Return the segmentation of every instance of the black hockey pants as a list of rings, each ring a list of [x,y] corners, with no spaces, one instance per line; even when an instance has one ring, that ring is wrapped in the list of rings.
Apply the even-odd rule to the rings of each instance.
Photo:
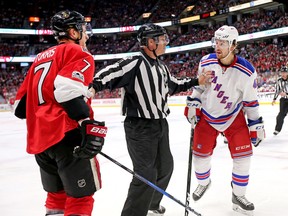
[[[169,133],[168,124],[166,119],[161,119],[155,120],[130,117],[126,117],[124,124],[128,151],[132,161],[135,172],[164,190],[166,190],[173,171],[173,158],[170,151],[169,140]],[[153,210],[158,209],[163,195],[141,181],[134,177],[130,185],[127,198],[123,208],[121,216],[146,216],[149,209]]]
[[[280,99],[280,110],[276,118],[276,123],[275,130],[280,132],[282,128],[284,122],[284,118],[286,117],[288,110],[288,99],[283,97],[281,98]]]

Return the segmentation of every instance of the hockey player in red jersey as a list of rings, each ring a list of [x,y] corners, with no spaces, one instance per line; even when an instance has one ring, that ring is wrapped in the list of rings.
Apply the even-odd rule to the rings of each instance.
[[[51,28],[58,45],[50,48],[38,54],[30,68],[25,79],[16,96],[15,107],[15,114],[18,118],[26,119],[27,129],[27,152],[34,155],[40,168],[41,178],[44,190],[47,191],[46,208],[46,215],[69,216],[75,215],[80,216],[91,216],[94,200],[92,196],[101,186],[101,179],[98,161],[95,156],[102,148],[107,129],[103,123],[93,120],[93,112],[91,106],[91,95],[87,89],[89,84],[93,79],[95,67],[93,58],[86,48],[86,42],[89,38],[87,24],[81,14],[75,11],[64,10],[55,14],[51,20]]]

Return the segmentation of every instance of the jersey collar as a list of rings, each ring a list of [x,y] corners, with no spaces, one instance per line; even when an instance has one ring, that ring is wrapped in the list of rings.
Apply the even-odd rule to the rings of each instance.
[[[233,62],[229,65],[225,65],[221,63],[221,62],[218,58],[218,61],[219,65],[223,68],[225,68],[225,70],[230,67],[234,66],[236,63],[238,59],[238,58],[235,54]]]

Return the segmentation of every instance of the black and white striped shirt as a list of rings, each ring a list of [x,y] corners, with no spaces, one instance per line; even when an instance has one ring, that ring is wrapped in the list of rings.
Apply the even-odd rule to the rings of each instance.
[[[275,101],[281,92],[285,92],[286,94],[287,95],[283,97],[288,98],[287,96],[288,94],[288,79],[286,79],[286,80],[281,77],[279,78],[278,79],[276,85],[276,90],[274,96],[273,100],[274,99]]]
[[[151,58],[141,50],[139,55],[125,58],[112,65],[108,66],[96,73],[93,82],[93,87],[97,92],[106,89],[112,90],[117,88],[121,88],[121,92],[122,114],[126,116],[153,119],[161,119],[166,117],[170,112],[167,101],[168,96],[182,91],[186,91],[192,87],[198,85],[198,79],[185,78],[179,79],[172,76],[171,75],[166,65],[162,62]]]

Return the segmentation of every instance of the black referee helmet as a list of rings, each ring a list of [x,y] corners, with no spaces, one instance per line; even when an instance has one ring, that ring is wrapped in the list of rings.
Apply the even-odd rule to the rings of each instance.
[[[167,35],[167,33],[166,29],[161,26],[153,24],[154,23],[148,23],[150,24],[145,24],[140,27],[137,33],[137,39],[139,42],[141,47],[142,46],[147,46],[147,39],[150,38],[155,39],[153,40],[158,41],[158,37],[162,35]]]
[[[287,66],[283,66],[280,70],[280,72],[288,72],[288,67]]]

